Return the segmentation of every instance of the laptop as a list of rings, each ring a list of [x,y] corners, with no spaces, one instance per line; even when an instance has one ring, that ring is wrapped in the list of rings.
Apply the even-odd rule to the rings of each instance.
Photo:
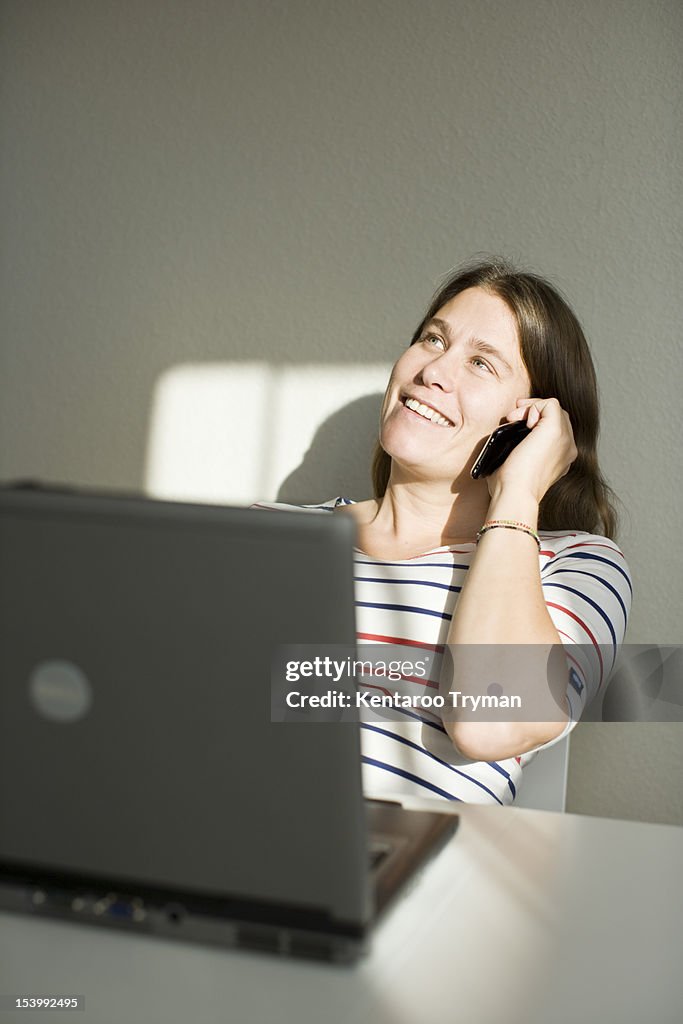
[[[0,908],[154,935],[350,963],[366,949],[372,925],[403,884],[456,830],[457,816],[364,801],[361,783],[360,728],[357,722],[272,721],[270,682],[273,652],[285,644],[354,644],[353,524],[348,516],[277,513],[27,485],[0,487]]]

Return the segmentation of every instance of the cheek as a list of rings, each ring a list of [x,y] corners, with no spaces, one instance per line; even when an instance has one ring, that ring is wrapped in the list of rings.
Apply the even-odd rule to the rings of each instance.
[[[494,410],[499,413],[500,417],[506,416],[516,409],[516,403],[519,398],[526,398],[531,396],[530,384],[527,379],[521,378],[500,389],[489,405],[489,411],[494,413]]]
[[[491,433],[515,408],[516,398],[521,396],[520,392],[505,394],[496,394],[487,389],[467,395],[463,400],[461,408],[465,428],[470,430],[478,437],[483,437]]]
[[[382,402],[380,413],[380,423],[384,418],[387,410],[393,398],[397,393],[399,389],[399,382],[405,383],[406,377],[404,370],[404,364],[406,353],[397,360],[391,371]]]

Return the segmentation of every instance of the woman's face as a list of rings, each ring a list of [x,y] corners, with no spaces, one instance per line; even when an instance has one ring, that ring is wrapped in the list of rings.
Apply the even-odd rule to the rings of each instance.
[[[382,446],[397,464],[430,478],[454,479],[465,467],[470,468],[485,439],[515,407],[516,398],[530,397],[530,380],[522,361],[514,315],[502,299],[480,288],[471,288],[462,292],[439,309],[434,318],[426,322],[418,340],[402,354],[394,366],[385,396],[380,419],[380,438]],[[422,410],[408,407],[420,403]]]

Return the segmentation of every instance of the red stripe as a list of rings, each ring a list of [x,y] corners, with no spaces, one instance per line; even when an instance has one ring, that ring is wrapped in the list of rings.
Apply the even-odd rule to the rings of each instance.
[[[471,553],[470,548],[464,549],[454,546],[442,546],[441,548],[433,549],[408,558],[392,560],[398,563],[407,563],[419,559],[451,552],[467,555]],[[373,556],[362,550],[357,548],[357,552],[370,560],[368,563],[357,559],[357,564],[366,564],[371,565],[377,562],[381,563],[388,560],[374,558]],[[426,563],[425,567],[432,567],[430,563]]]
[[[403,646],[411,646],[434,651],[438,653],[443,653],[444,649],[444,645],[436,645],[405,638],[358,632],[357,639],[369,640],[373,642],[395,644]]]
[[[381,686],[363,682],[358,684],[370,689],[375,689],[380,691],[387,696],[392,696],[391,691]]]
[[[564,553],[579,548],[604,548],[617,557],[619,553],[613,546],[596,542],[589,542],[583,541],[576,544],[570,545],[561,549],[560,551],[541,549],[540,554],[545,556],[554,557],[560,557]],[[576,536],[576,534],[571,534],[567,536]]]
[[[470,554],[470,549],[460,549],[459,547],[451,546],[443,546],[439,548],[430,550],[421,554],[404,559],[398,559],[399,562],[408,562],[433,555],[437,555],[449,552],[453,552],[463,554]]]
[[[402,676],[402,680],[417,685],[422,685],[426,687],[438,689],[439,684],[435,681],[419,677],[409,676]]]
[[[597,547],[604,548],[611,551],[615,556],[619,553],[613,546],[605,544],[592,542],[582,542],[578,544],[571,545],[562,550],[572,550],[578,547]]]
[[[569,646],[565,644],[563,646],[567,659],[573,662],[577,669],[581,669],[579,663],[569,652]],[[560,630],[556,630],[561,637],[566,637],[571,643],[575,643],[574,638],[570,636],[566,633]]]
[[[547,605],[561,611],[566,614],[580,625],[590,638],[597,652],[598,658],[600,665],[600,678],[599,685],[601,685],[604,672],[602,657],[599,645],[596,639],[586,625],[576,614],[565,607],[552,602],[546,602]]]

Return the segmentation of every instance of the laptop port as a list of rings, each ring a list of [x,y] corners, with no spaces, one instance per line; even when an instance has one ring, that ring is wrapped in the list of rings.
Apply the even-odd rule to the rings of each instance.
[[[172,904],[168,904],[165,908],[166,918],[174,925],[179,925],[183,922],[186,912],[185,907],[179,904],[176,903]]]
[[[133,919],[135,912],[135,908],[132,902],[124,899],[119,898],[112,901],[108,906],[106,912],[109,917],[120,919]]]
[[[101,917],[105,916],[122,922],[129,921],[139,922],[145,919],[146,915],[144,904],[141,899],[110,892],[106,896],[98,898],[92,904],[92,912],[97,916]],[[80,897],[72,902],[72,909],[81,910],[87,908],[87,902]]]

